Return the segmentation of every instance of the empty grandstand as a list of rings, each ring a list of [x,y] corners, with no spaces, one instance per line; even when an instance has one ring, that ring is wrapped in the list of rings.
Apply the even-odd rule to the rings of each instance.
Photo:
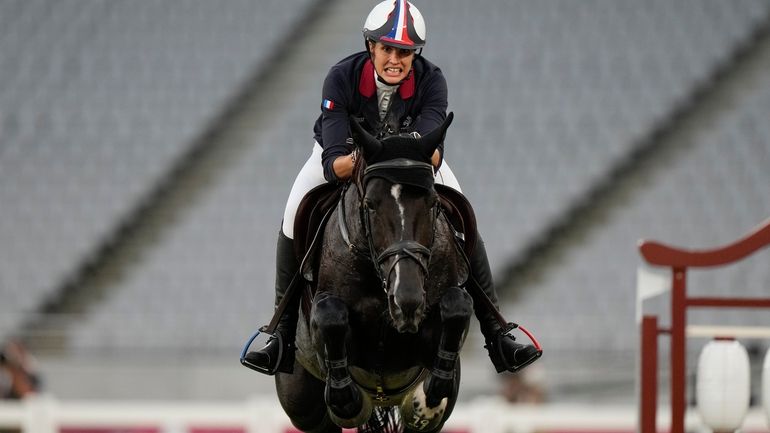
[[[246,0],[135,2],[72,0],[1,0],[0,5],[0,283],[0,337],[22,336],[39,357],[48,389],[61,397],[238,398],[273,389],[270,381],[236,365],[241,344],[272,313],[275,239],[291,182],[310,151],[322,80],[332,63],[363,47],[359,29],[373,3],[356,0]],[[446,140],[446,155],[476,211],[505,304],[502,312],[536,332],[546,352],[538,367],[550,400],[603,399],[633,401],[637,339],[634,278],[638,264],[637,238],[659,238],[686,246],[710,246],[731,241],[770,216],[770,123],[770,2],[764,0],[704,1],[414,0],[428,22],[428,42],[423,54],[441,67],[449,83],[450,109],[457,115]],[[725,273],[694,275],[693,291],[741,290],[746,295],[768,293],[770,269],[757,258]],[[474,324],[465,348],[465,397],[497,393],[500,389]],[[723,322],[767,323],[767,318],[725,314]]]

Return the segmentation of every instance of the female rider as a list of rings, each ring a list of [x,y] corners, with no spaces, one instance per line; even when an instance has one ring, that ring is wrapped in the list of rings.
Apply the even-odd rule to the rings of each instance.
[[[364,118],[363,127],[379,138],[397,134],[423,135],[439,126],[446,119],[447,99],[447,86],[441,70],[421,55],[426,35],[425,23],[419,10],[406,0],[385,0],[374,7],[366,19],[363,30],[366,50],[349,56],[332,67],[323,84],[321,113],[314,126],[315,142],[312,153],[295,180],[286,206],[277,246],[275,306],[279,304],[299,267],[293,248],[293,227],[298,205],[308,191],[325,182],[343,182],[350,178],[355,160],[349,140],[349,120],[351,115]],[[517,370],[537,359],[538,351],[533,346],[519,344],[501,327],[494,314],[477,298],[479,290],[468,290],[474,300],[474,308],[491,359],[497,372]],[[292,373],[294,363],[294,342],[298,316],[298,299],[289,303],[275,330],[282,338],[271,338],[262,349],[247,354],[245,360],[272,374],[277,371]],[[484,245],[479,236],[474,252],[470,258],[472,277],[467,284],[477,284],[497,307],[497,298]],[[460,185],[449,167],[443,160],[443,142],[432,156],[437,182],[461,191]]]

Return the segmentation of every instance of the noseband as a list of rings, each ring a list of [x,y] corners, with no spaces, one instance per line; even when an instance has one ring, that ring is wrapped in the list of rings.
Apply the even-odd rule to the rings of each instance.
[[[374,164],[365,168],[362,179],[357,180],[359,198],[359,212],[369,249],[364,250],[351,243],[344,212],[344,197],[338,208],[340,229],[344,240],[348,245],[351,251],[367,257],[372,261],[384,291],[387,293],[388,279],[392,271],[398,262],[404,259],[411,259],[418,263],[427,277],[431,254],[431,250],[435,237],[435,221],[438,215],[438,203],[432,208],[431,213],[432,236],[430,245],[426,246],[414,240],[404,240],[393,243],[381,252],[377,253],[374,244],[371,227],[371,217],[369,208],[365,205],[364,196],[369,181],[374,178],[383,178],[395,184],[405,184],[429,190],[433,190],[433,168],[431,164],[419,162],[407,159],[397,159]],[[382,273],[382,267],[387,260],[395,256],[396,258],[388,268],[386,273]]]

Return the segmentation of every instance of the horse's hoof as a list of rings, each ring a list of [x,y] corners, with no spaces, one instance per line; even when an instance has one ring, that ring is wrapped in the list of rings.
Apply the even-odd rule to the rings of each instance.
[[[451,396],[454,386],[454,379],[437,377],[432,374],[430,374],[425,380],[422,387],[420,387],[424,394],[427,407],[431,408],[435,408],[441,404],[445,399]]]
[[[368,395],[360,390],[357,385],[352,384],[344,388],[335,389],[331,388],[327,385],[325,392],[325,399],[330,417],[335,424],[343,428],[353,428],[364,424],[370,418],[372,410],[372,402]]]
[[[406,427],[413,430],[422,431],[432,431],[440,426],[446,412],[446,408],[448,403],[448,396],[441,398],[437,405],[428,405],[428,397],[424,388],[425,381],[423,384],[419,384],[403,401],[400,407],[401,417]]]

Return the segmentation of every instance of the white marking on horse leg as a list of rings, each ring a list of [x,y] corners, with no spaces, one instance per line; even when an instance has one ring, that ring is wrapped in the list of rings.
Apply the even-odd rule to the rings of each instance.
[[[414,393],[412,402],[414,410],[413,419],[409,420],[405,420],[414,428],[421,430],[428,426],[438,422],[443,416],[448,403],[448,398],[444,397],[436,408],[428,408],[426,400],[426,395],[423,388],[424,381],[417,385]]]

